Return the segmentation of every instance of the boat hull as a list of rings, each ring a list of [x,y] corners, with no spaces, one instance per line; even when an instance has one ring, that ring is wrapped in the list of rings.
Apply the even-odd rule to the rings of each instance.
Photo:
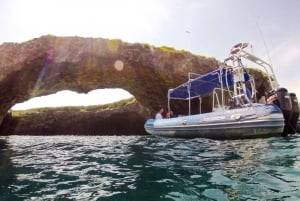
[[[221,112],[214,112],[196,115],[184,116],[174,118],[157,120],[153,119],[147,120],[144,126],[147,133],[154,135],[170,137],[193,138],[200,137],[214,139],[234,139],[253,138],[266,137],[279,136],[283,133],[284,123],[284,119],[281,111],[276,105],[258,105],[251,107],[234,109]]]

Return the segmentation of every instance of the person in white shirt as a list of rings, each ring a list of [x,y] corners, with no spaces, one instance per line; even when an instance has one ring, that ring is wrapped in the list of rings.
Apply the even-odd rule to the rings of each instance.
[[[163,117],[163,115],[162,115],[164,111],[163,107],[162,109],[161,107],[157,113],[156,112],[155,119],[162,119]]]

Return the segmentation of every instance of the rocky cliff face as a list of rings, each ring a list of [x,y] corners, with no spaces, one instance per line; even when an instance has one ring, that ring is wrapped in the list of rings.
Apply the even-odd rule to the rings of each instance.
[[[70,90],[80,92],[88,92],[94,89],[105,88],[121,88],[126,90],[132,94],[143,109],[144,113],[141,117],[141,122],[146,119],[145,114],[149,117],[158,105],[167,106],[167,101],[166,95],[168,88],[177,86],[186,81],[188,72],[193,72],[203,74],[208,72],[218,67],[219,63],[216,59],[195,55],[185,51],[177,51],[171,48],[165,47],[155,47],[145,44],[134,44],[123,42],[120,40],[110,40],[98,38],[64,37],[44,36],[24,43],[5,43],[0,46],[0,121],[7,112],[13,105],[37,96],[51,94],[61,90]],[[113,116],[103,116],[103,118],[97,116],[103,123],[116,120]],[[122,126],[116,123],[115,126],[116,130],[120,130]],[[118,116],[125,116],[131,111],[125,110],[123,114]],[[91,118],[81,119],[88,124]]]

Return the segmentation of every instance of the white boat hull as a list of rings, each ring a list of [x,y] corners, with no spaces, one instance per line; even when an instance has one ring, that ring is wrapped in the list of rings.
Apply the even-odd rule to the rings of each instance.
[[[281,111],[276,105],[264,105],[260,104],[252,107],[233,109],[220,112],[214,112],[173,118],[167,119],[151,119],[147,120],[144,126],[147,133],[154,135],[170,137],[174,137],[193,138],[198,137],[214,139],[232,139],[251,138],[266,137],[279,136],[283,133],[284,125],[284,119]]]

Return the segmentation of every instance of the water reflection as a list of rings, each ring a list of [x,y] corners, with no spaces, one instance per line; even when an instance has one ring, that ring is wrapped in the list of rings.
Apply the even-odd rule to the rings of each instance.
[[[5,192],[3,194],[1,193],[0,196],[0,200],[7,200],[11,195],[11,190],[9,187],[10,185],[14,183],[16,179],[14,171],[13,164],[11,159],[12,151],[11,151],[8,143],[6,138],[0,138],[0,192],[1,192]]]
[[[299,146],[300,138],[297,136],[289,138],[278,138],[247,140],[223,141],[217,141],[205,139],[180,139],[160,138],[145,136],[42,136],[9,136],[9,149],[4,148],[5,152],[1,152],[1,157],[7,158],[10,162],[6,163],[4,172],[11,172],[10,181],[5,182],[7,192],[19,199],[51,200],[55,199],[70,200],[215,200],[299,200],[299,186],[300,178],[299,159],[300,151]]]

